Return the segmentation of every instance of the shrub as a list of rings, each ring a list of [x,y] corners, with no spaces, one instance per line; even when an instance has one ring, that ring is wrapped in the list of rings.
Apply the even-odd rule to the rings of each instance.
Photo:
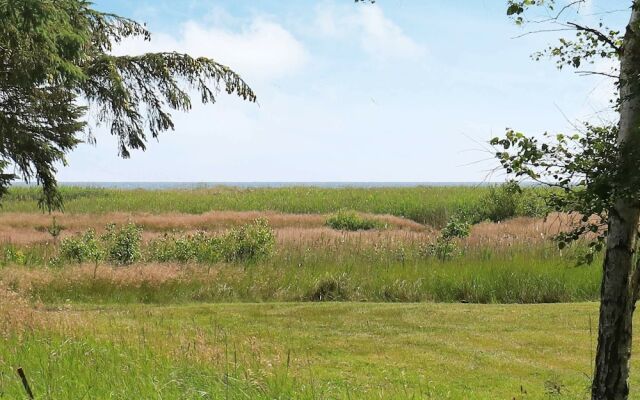
[[[102,259],[104,255],[95,233],[94,229],[89,229],[81,235],[77,235],[66,238],[62,241],[60,248],[60,254],[63,259],[69,261],[79,263],[90,261],[97,262]]]
[[[491,187],[489,192],[480,202],[478,213],[481,220],[489,220],[493,222],[499,222],[516,216],[520,199],[522,195],[522,190],[517,182],[511,181],[496,187],[496,186]]]
[[[451,260],[459,251],[457,244],[452,240],[447,240],[440,237],[433,243],[428,244],[425,250],[426,254],[434,257],[441,261]]]
[[[489,191],[480,201],[477,207],[472,211],[465,214],[466,218],[474,223],[476,223],[486,220],[494,222],[500,222],[518,216],[541,217],[546,215],[550,211],[550,207],[545,200],[545,196],[549,193],[536,189],[530,188],[522,189],[516,181],[510,181],[498,186],[492,186]]]
[[[427,255],[433,256],[442,261],[445,261],[450,259],[459,252],[459,249],[455,239],[462,239],[468,237],[470,233],[470,224],[466,221],[456,218],[452,218],[442,230],[439,237],[436,239],[435,243],[428,244],[425,250]]]
[[[164,233],[163,235],[150,241],[147,250],[147,258],[154,261],[163,262],[175,261],[175,245],[176,237],[172,234]]]
[[[452,218],[447,224],[441,232],[441,236],[446,239],[465,238],[469,236],[470,232],[470,223],[461,219],[457,218]]]
[[[148,258],[162,262],[170,261],[183,262],[214,263],[219,261],[234,262],[250,262],[272,256],[275,246],[275,236],[266,219],[257,219],[252,223],[244,225],[217,236],[210,236],[203,232],[198,232],[192,235],[175,236],[167,234],[150,242],[148,250]]]
[[[128,265],[141,259],[141,251],[142,229],[131,222],[117,229],[115,224],[108,224],[106,231],[102,238],[106,246],[106,251],[107,259],[112,262],[121,265]]]
[[[353,231],[364,230],[379,229],[384,227],[384,225],[378,221],[371,219],[365,218],[353,211],[339,211],[339,212],[329,217],[326,221],[326,225],[334,229],[338,230]]]
[[[238,228],[234,228],[225,234],[220,238],[220,254],[223,259],[228,262],[247,261],[255,261],[272,255],[275,247],[275,236],[266,219],[262,218],[258,218],[253,223],[244,225]]]
[[[148,250],[148,258],[161,262],[173,261],[186,263],[187,262],[212,263],[220,261],[221,238],[213,236],[208,236],[205,232],[199,231],[192,235],[190,234],[177,237],[173,235],[166,234],[161,237],[150,242]]]
[[[549,191],[546,192],[539,190],[530,189],[524,189],[520,201],[518,208],[518,214],[523,216],[534,217],[546,217],[551,210],[549,203]]]

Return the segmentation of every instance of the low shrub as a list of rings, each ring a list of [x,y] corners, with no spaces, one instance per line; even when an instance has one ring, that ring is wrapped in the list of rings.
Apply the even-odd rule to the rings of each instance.
[[[467,220],[473,223],[478,223],[484,221],[499,222],[519,216],[534,217],[542,217],[548,214],[550,208],[546,200],[547,191],[531,188],[521,188],[517,182],[513,181],[509,181],[501,185],[490,187],[488,193],[482,197],[475,207],[465,212],[461,212],[458,216]]]
[[[448,239],[461,238],[465,238],[469,236],[471,227],[470,223],[464,220],[457,218],[452,218],[443,229],[441,232],[441,237]]]
[[[471,224],[466,221],[456,218],[452,218],[442,230],[439,236],[434,243],[428,244],[425,249],[425,253],[442,261],[448,260],[454,257],[460,251],[457,242],[456,244],[457,239],[463,239],[469,236]]]
[[[223,235],[220,241],[220,253],[223,259],[228,262],[249,261],[256,261],[268,257],[273,253],[275,246],[275,236],[266,219],[262,218],[258,218],[253,223],[244,225],[238,228],[233,229]]]
[[[363,217],[354,211],[339,211],[339,212],[329,217],[326,221],[326,225],[334,229],[338,230],[353,231],[364,230],[379,229],[384,228],[384,224],[376,220]]]
[[[141,247],[142,237],[142,229],[131,222],[118,228],[113,224],[107,225],[106,231],[102,238],[105,245],[106,254],[108,261],[112,262],[119,265],[128,265],[140,260],[142,257]]]
[[[275,247],[275,236],[266,219],[260,218],[251,223],[232,229],[222,235],[208,235],[204,232],[198,232],[194,234],[178,236],[171,234],[167,234],[150,242],[147,251],[147,258],[155,261],[164,262],[172,261],[184,263],[190,262],[207,263],[213,263],[222,261],[229,262],[252,262],[269,257],[273,254]]]
[[[209,236],[204,232],[200,231],[193,234],[178,236],[171,234],[166,234],[150,242],[147,249],[148,259],[160,262],[166,262],[173,261],[183,263],[193,262],[204,263],[214,263],[220,260],[221,239],[216,236]]]
[[[499,222],[517,216],[518,206],[523,192],[517,182],[511,181],[499,186],[491,187],[489,192],[480,202],[479,209],[479,215],[481,220],[489,220],[493,222]]]
[[[95,232],[92,228],[80,235],[77,235],[63,239],[60,246],[60,255],[63,260],[79,263],[90,261],[97,262],[104,258],[104,254]]]

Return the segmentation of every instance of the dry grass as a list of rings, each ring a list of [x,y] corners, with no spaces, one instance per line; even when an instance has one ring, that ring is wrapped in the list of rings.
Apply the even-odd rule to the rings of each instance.
[[[125,267],[119,267],[103,264],[97,266],[90,264],[68,267],[60,270],[48,269],[27,269],[16,267],[8,267],[3,269],[0,278],[0,282],[13,288],[19,293],[27,293],[35,286],[43,287],[55,281],[71,286],[96,280],[103,282],[115,288],[122,287],[157,287],[165,283],[182,279],[197,279],[202,281],[215,279],[216,271],[184,265],[146,263],[144,264],[136,264]]]
[[[67,214],[55,213],[51,215],[30,213],[0,213],[0,242],[9,242],[19,244],[25,244],[50,241],[51,237],[46,228],[52,224],[52,217],[56,218],[57,223],[64,228],[61,237],[65,237],[92,228],[99,232],[109,223],[123,224],[128,222],[132,222],[143,227],[150,238],[159,233],[175,230],[188,232],[198,230],[217,231],[248,223],[260,217],[268,219],[271,226],[276,229],[323,229],[327,214],[287,214],[272,212],[253,212],[217,211],[198,215],[174,213],[169,213],[157,215],[142,213],[111,213],[98,215],[94,214]],[[370,218],[374,218],[388,225],[390,230],[399,230],[413,232],[423,232],[426,228],[422,225],[410,220],[389,215],[376,215],[362,214]]]
[[[111,213],[102,215],[82,214],[54,214],[58,223],[64,227],[61,238],[92,228],[101,233],[107,223],[125,224],[130,221],[144,227],[144,239],[148,241],[166,232],[175,231],[190,233],[200,230],[216,232],[247,223],[259,217],[267,218],[274,229],[279,245],[290,245],[314,248],[328,246],[335,246],[349,243],[364,247],[382,243],[420,244],[430,242],[438,235],[438,231],[406,219],[387,215],[373,216],[389,225],[388,229],[352,232],[338,231],[324,226],[327,215],[315,214],[287,214],[271,212],[212,212],[199,215],[170,213],[157,215],[144,214]],[[499,223],[484,222],[473,226],[469,237],[465,242],[468,247],[477,247],[488,246],[495,248],[526,244],[540,244],[548,241],[553,236],[575,225],[579,217],[562,214],[552,214],[547,219],[522,217]],[[49,242],[53,239],[45,228],[51,224],[51,216],[42,214],[16,213],[0,213],[0,242],[22,245]]]
[[[516,218],[500,223],[484,222],[473,226],[467,243],[472,246],[494,246],[498,247],[529,243],[536,244],[547,241],[562,231],[567,231],[579,221],[579,216],[555,213],[544,219],[540,218],[530,218],[524,217]]]
[[[41,328],[48,324],[51,320],[48,316],[42,304],[28,301],[23,295],[15,291],[11,290],[0,280],[0,336],[6,336],[12,334],[20,334],[28,330],[31,331],[35,329]]]

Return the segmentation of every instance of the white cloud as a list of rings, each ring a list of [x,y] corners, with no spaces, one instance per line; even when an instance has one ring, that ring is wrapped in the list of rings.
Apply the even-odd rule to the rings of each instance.
[[[382,11],[379,7],[362,7],[360,10],[359,21],[363,31],[362,43],[364,48],[372,54],[379,54],[411,58],[423,55],[424,49],[409,37],[403,33],[402,29],[385,17]]]
[[[155,51],[175,51],[184,52],[194,56],[205,56],[230,66],[248,80],[266,80],[275,79],[298,71],[308,61],[308,55],[303,45],[288,31],[280,25],[276,23],[263,18],[254,18],[251,23],[238,31],[218,28],[191,21],[184,24],[177,38],[164,33],[153,34],[151,43],[138,40],[130,40],[123,43],[115,50],[116,54],[138,54]]]
[[[376,5],[370,5],[358,7],[338,8],[328,3],[324,3],[317,7],[315,25],[317,32],[324,36],[343,39],[351,37],[357,37],[362,48],[371,55],[377,58],[401,58],[406,59],[419,58],[425,55],[426,49],[411,38],[396,24],[384,15],[383,9]]]

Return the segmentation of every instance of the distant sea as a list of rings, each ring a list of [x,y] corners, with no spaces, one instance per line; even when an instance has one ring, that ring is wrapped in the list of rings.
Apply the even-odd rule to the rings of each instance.
[[[404,187],[433,186],[438,186],[442,187],[451,186],[484,186],[492,184],[491,182],[60,182],[61,186],[89,187],[96,188],[131,189],[183,189],[206,188],[224,186],[228,187],[249,188],[277,188],[297,186],[328,188],[346,188],[350,187],[359,188]],[[23,183],[15,183],[20,186],[26,185]]]

